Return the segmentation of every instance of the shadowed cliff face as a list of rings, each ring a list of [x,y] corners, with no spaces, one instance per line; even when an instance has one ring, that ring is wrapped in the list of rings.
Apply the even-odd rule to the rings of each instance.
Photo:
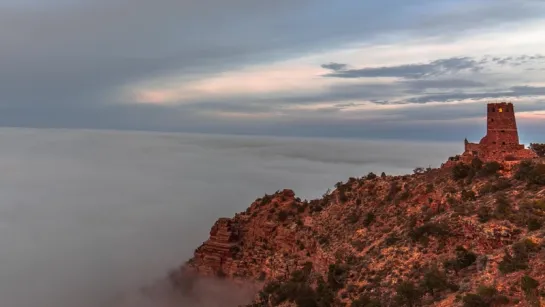
[[[99,131],[0,129],[0,296],[4,307],[105,306],[127,290],[136,289],[158,278],[190,257],[197,246],[207,239],[211,226],[217,218],[242,211],[258,196],[291,187],[302,198],[317,198],[336,182],[351,176],[360,176],[371,171],[393,173],[409,172],[416,166],[437,165],[453,152],[459,152],[464,144],[401,143],[313,139],[209,136],[181,134],[135,133]]]

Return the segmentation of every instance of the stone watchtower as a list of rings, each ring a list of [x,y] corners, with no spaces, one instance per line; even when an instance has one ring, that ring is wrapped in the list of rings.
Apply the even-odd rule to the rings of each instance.
[[[519,145],[519,140],[517,126],[515,116],[514,107],[512,103],[491,103],[487,105],[487,135],[481,139],[480,144],[483,147],[487,147],[489,151],[509,151],[523,149],[524,145]]]
[[[487,104],[487,134],[481,139],[479,143],[470,143],[465,139],[465,151],[462,157],[465,160],[470,160],[476,156],[485,161],[500,161],[508,159],[517,160],[536,157],[532,150],[525,149],[524,145],[519,143],[519,139],[514,107],[512,103],[500,102],[502,103],[491,103]]]

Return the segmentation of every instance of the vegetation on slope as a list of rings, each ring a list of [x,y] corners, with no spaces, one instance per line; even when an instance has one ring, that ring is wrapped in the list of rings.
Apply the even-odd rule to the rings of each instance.
[[[415,175],[393,176],[369,174],[361,178],[350,178],[346,183],[340,182],[320,199],[308,201],[288,198],[280,192],[260,198],[245,212],[233,219],[244,234],[236,262],[238,270],[226,273],[231,277],[261,280],[265,283],[252,306],[460,306],[538,306],[545,298],[545,167],[537,161],[524,161],[510,173],[499,163],[486,163],[476,160],[470,165],[459,164],[450,169],[415,169]],[[272,231],[262,232],[251,229],[265,225]]]

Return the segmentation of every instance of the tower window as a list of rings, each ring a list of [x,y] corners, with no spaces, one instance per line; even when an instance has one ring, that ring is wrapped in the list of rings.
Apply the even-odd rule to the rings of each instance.
[[[502,142],[502,145],[506,145],[506,143],[504,142]]]
[[[491,122],[494,122],[494,119],[490,119]]]
[[[495,108],[492,108],[492,112],[495,112]]]
[[[506,130],[501,130],[502,133],[506,132],[504,131]]]
[[[503,108],[499,108],[499,110],[498,110],[500,113],[503,112]]]

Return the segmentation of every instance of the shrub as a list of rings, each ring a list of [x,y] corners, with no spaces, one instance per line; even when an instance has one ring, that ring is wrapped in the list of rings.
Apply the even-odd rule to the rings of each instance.
[[[527,275],[525,275],[521,277],[521,289],[526,293],[530,293],[538,288],[539,284],[540,283],[536,280]]]
[[[480,172],[483,176],[488,176],[495,175],[498,171],[502,169],[502,168],[501,164],[495,161],[491,161],[493,162],[488,162],[484,164]]]
[[[511,212],[511,207],[509,203],[509,201],[505,195],[498,195],[496,199],[495,217],[499,219],[505,219]]]
[[[400,241],[400,238],[392,234],[390,234],[385,240],[385,244],[388,246],[390,246]]]
[[[351,224],[354,224],[358,222],[360,217],[359,216],[359,215],[354,212],[352,212],[347,216],[346,221]]]
[[[426,185],[426,193],[430,193],[434,191],[434,185],[430,183]]]
[[[363,222],[363,225],[366,227],[370,226],[375,220],[375,216],[374,213],[370,212],[368,213],[367,213]]]
[[[481,223],[485,223],[490,220],[491,216],[490,214],[490,210],[486,207],[484,206],[480,206],[477,210],[477,215]]]
[[[470,173],[471,167],[463,163],[457,163],[452,169],[452,175],[455,180],[460,180],[466,178]]]
[[[462,200],[465,201],[469,201],[476,200],[476,194],[471,190],[462,190],[461,195]]]
[[[288,212],[284,210],[280,210],[278,213],[278,220],[282,222],[286,220],[288,218],[289,214]]]
[[[539,157],[545,157],[545,144],[541,143],[542,144],[535,143],[531,143],[529,147],[530,147],[530,149],[534,151]]]
[[[393,181],[395,182],[391,182],[389,189],[389,191],[386,197],[386,201],[392,201],[397,193],[401,190],[401,189],[397,183],[397,182]]]
[[[515,178],[517,179],[526,181],[531,184],[541,185],[545,185],[545,164],[535,163],[530,160],[525,160],[520,163],[517,170],[515,174]]]
[[[345,283],[348,276],[349,271],[347,266],[338,264],[331,264],[328,269],[328,274],[327,278],[328,284],[329,285],[331,289],[336,290],[343,288]]]
[[[535,243],[528,239],[527,239],[513,245],[513,252],[511,253],[506,249],[502,260],[499,264],[498,268],[502,273],[506,274],[529,268],[528,267],[528,262],[530,253],[537,251],[539,247]]]
[[[479,295],[470,293],[463,297],[463,306],[466,307],[489,307],[489,304],[486,303],[483,298],[482,299]]]
[[[366,175],[366,179],[370,179],[371,180],[377,178],[377,175],[372,172],[369,172],[367,176]]]
[[[471,163],[471,167],[476,170],[480,170],[483,166],[484,162],[477,157],[474,157]]]
[[[521,277],[521,288],[523,291],[525,295],[526,301],[528,302],[529,306],[536,307],[540,307],[540,301],[538,296],[538,292],[539,282],[531,277],[527,275],[525,275]]]
[[[472,265],[476,261],[477,257],[473,252],[469,251],[462,246],[458,246],[456,249],[456,258],[454,259],[448,260],[444,262],[445,269],[455,271],[456,275],[461,270]]]
[[[406,281],[399,284],[396,288],[396,292],[395,301],[402,306],[406,306],[411,307],[417,306],[418,302],[419,302],[422,295],[421,291],[411,282]]]
[[[482,286],[480,286],[477,292],[484,300],[490,304],[495,305],[500,305],[509,303],[509,302],[508,298],[503,295],[499,294],[496,288],[492,287]]]
[[[450,286],[447,279],[446,275],[435,267],[434,267],[427,271],[424,275],[421,286],[424,289],[432,295],[434,295],[435,291],[441,291],[449,288]]]
[[[466,295],[463,299],[464,307],[482,307],[497,306],[499,305],[508,304],[509,300],[506,296],[499,294],[496,288],[492,287],[480,286],[476,294],[471,293]]]
[[[450,232],[447,225],[445,224],[430,223],[432,222],[424,224],[420,227],[413,229],[409,232],[409,236],[415,241],[419,240],[425,235],[444,236],[449,234]]]
[[[539,229],[543,226],[542,225],[541,221],[535,218],[529,218],[527,226],[529,231],[534,231]]]
[[[350,306],[353,307],[379,307],[382,305],[381,304],[378,300],[372,299],[367,295],[363,294],[358,298],[358,299],[353,301]]]

